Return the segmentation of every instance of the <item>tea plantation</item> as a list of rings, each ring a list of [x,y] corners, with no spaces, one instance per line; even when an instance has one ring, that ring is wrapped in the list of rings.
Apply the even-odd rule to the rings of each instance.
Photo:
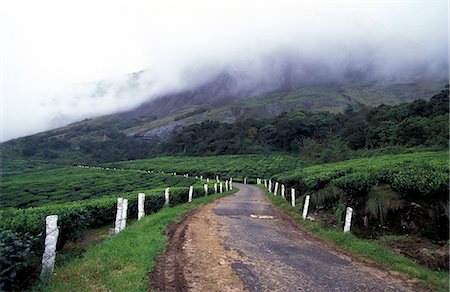
[[[236,181],[242,181],[243,177],[251,178],[253,183],[257,177],[271,177],[273,175],[300,168],[306,164],[297,155],[283,154],[248,154],[246,155],[225,155],[197,157],[189,156],[174,156],[158,157],[151,159],[129,161],[117,162],[104,165],[106,166],[130,169],[139,169],[170,172],[175,171],[181,173],[189,173],[193,175],[197,175],[212,176],[216,174],[225,177],[232,177]]]
[[[72,167],[60,168],[7,176],[3,178],[0,187],[0,208],[11,207],[25,208],[35,206],[40,206],[51,203],[59,203],[97,198],[106,196],[111,197],[116,197],[123,193],[163,187],[173,187],[182,186],[187,187],[196,183],[195,179],[156,173],[150,173],[133,170],[121,171],[123,170],[105,170],[88,168]]]

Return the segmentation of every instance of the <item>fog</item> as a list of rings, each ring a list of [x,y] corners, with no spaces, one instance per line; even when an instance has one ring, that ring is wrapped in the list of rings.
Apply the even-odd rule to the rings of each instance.
[[[1,141],[39,132],[80,120],[131,109],[154,98],[192,88],[207,82],[225,71],[236,79],[236,91],[240,88],[262,92],[277,88],[289,81],[295,85],[340,82],[408,82],[421,79],[438,80],[448,79],[448,1],[191,1],[31,1],[3,0],[0,4],[0,53]]]

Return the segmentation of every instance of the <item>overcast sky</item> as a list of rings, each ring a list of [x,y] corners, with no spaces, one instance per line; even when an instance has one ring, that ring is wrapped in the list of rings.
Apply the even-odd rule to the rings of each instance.
[[[39,1],[1,0],[0,5],[0,47],[1,141],[42,131],[88,117],[93,117],[132,108],[161,93],[179,90],[222,68],[245,68],[256,71],[265,69],[263,60],[280,52],[293,52],[297,59],[319,60],[332,72],[339,74],[338,68],[347,63],[370,61],[378,77],[405,75],[404,79],[418,77],[407,72],[419,69],[425,78],[448,77],[448,1],[261,1],[185,1],[137,1],[133,0],[117,1]],[[145,70],[134,87],[129,88],[127,74]],[[92,81],[107,80],[108,89],[93,96],[96,87]],[[199,76],[192,79],[193,72]]]

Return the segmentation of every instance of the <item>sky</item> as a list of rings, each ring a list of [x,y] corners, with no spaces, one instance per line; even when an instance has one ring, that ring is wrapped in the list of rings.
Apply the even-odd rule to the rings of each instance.
[[[277,64],[292,62],[295,72],[301,72],[305,78],[330,76],[338,80],[350,70],[367,73],[372,81],[405,82],[420,78],[448,78],[448,1],[282,1],[232,1],[151,0],[101,1],[45,1],[1,0],[0,5],[0,142],[46,130],[84,119],[131,109],[155,97],[189,88],[206,81],[208,77],[224,69],[239,72],[243,82],[264,82],[276,78]],[[142,72],[136,79],[132,72]]]

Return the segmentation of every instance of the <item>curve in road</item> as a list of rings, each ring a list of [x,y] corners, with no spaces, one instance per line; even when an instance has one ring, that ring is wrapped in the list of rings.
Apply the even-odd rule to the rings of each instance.
[[[174,227],[170,235],[170,242],[165,254],[159,260],[150,282],[156,290],[174,291],[326,291],[416,291],[421,289],[415,282],[357,261],[345,254],[336,250],[325,242],[303,231],[296,226],[267,201],[262,190],[253,186],[236,184],[240,191],[235,194],[221,199],[200,208],[185,218],[181,223]]]

